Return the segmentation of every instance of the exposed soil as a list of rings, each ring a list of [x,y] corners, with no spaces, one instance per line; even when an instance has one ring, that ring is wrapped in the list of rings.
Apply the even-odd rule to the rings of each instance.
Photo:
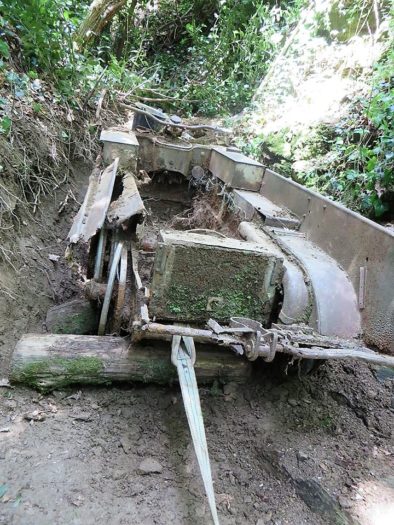
[[[200,389],[221,524],[315,525],[357,523],[364,525],[387,525],[394,520],[393,374],[364,364],[324,363],[312,376],[282,379],[275,373],[279,367],[272,365],[258,368],[250,385],[215,384],[210,388]],[[178,387],[126,385],[122,387],[68,389],[44,396],[25,388],[0,388],[0,525],[159,524],[201,525],[211,523]],[[71,198],[59,216],[58,209],[71,186],[64,186],[55,197],[47,199],[37,217],[21,219],[15,237],[19,262],[14,263],[16,271],[4,262],[0,268],[2,291],[0,299],[0,378],[6,376],[13,347],[22,333],[46,329],[43,324],[48,307],[77,295],[79,289],[65,260],[66,236],[78,204]],[[79,165],[72,188],[77,200],[81,201],[88,182],[89,169]],[[141,463],[148,458],[156,460],[155,472],[147,473]],[[50,261],[49,254],[60,255],[59,262]]]

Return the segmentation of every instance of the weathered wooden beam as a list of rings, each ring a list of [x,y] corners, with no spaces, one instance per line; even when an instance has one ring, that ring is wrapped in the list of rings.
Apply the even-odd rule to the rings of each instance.
[[[176,380],[177,374],[175,367],[171,363],[171,347],[149,345],[147,346],[130,344],[128,339],[112,337],[46,334],[26,334],[20,339],[14,351],[11,366],[10,381],[17,383],[23,383],[43,391],[48,391],[74,384],[107,384],[120,381],[167,383]],[[249,379],[252,364],[228,351],[205,348],[197,350],[197,359],[195,367],[197,377],[200,383],[209,383],[216,379],[225,381],[244,382]]]
[[[229,346],[240,343],[239,339],[227,334],[217,334],[211,330],[195,328],[180,325],[164,324],[149,322],[142,326],[140,330],[133,334],[133,338],[137,339],[154,339],[171,340],[174,335],[179,335],[187,337],[193,337],[196,342],[207,344],[219,344],[223,346]]]
[[[330,338],[317,334],[311,335],[290,334],[296,345],[278,343],[276,347],[276,352],[285,353],[295,358],[327,360],[328,359],[349,359],[360,360],[368,363],[386,366],[394,368],[394,356],[385,355],[371,350],[365,347],[358,346],[350,341],[346,342],[338,338]],[[137,338],[158,339],[170,340],[174,335],[189,336],[194,338],[196,342],[208,344],[218,344],[229,347],[241,344],[242,340],[234,335],[228,334],[217,334],[211,330],[197,329],[184,326],[172,325],[167,325],[156,323],[148,323],[141,328],[136,334]],[[259,346],[258,353],[259,357],[266,357],[270,355],[270,348],[268,344]],[[305,346],[297,346],[297,344],[304,344]]]

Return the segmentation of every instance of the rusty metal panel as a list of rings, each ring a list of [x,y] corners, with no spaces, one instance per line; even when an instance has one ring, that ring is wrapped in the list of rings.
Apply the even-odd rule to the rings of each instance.
[[[287,209],[278,206],[259,193],[246,190],[233,190],[234,204],[244,213],[247,220],[251,220],[253,217],[258,216],[262,217],[266,226],[270,226],[285,227],[291,229],[299,229],[300,221],[293,216],[291,214]]]
[[[84,201],[75,218],[72,226],[68,235],[70,242],[75,243],[80,240],[87,241],[103,226],[111,199],[118,167],[119,159],[117,158],[114,162],[103,171],[95,169],[89,179],[89,186]]]
[[[360,282],[360,267],[367,268],[367,277],[364,291],[364,306],[361,311],[363,336],[366,342],[384,350],[394,353],[394,233],[337,203],[306,188],[266,168],[261,192],[268,198],[280,206],[285,206],[298,215],[302,220],[300,231],[305,233],[306,237],[337,261],[349,276],[355,290],[359,290]]]
[[[136,172],[139,148],[139,144],[136,136],[134,132],[128,132],[108,129],[101,132],[100,139],[104,143],[103,152],[103,158],[105,163],[111,163],[115,158],[119,158],[120,167]]]
[[[193,145],[176,144],[164,141],[163,139],[147,135],[139,134],[138,138],[140,146],[139,157],[139,167],[149,172],[166,170],[180,173],[187,177],[191,168],[191,163],[193,156]]]
[[[210,170],[214,176],[218,178],[231,187],[237,189],[242,189],[246,190],[259,191],[262,182],[264,171],[264,166],[240,153],[218,147],[214,147],[212,151],[210,162]]]
[[[133,173],[127,172],[122,179],[123,185],[123,190],[119,198],[111,203],[109,207],[107,217],[109,222],[118,226],[135,215],[140,215],[145,213],[145,208],[139,193]]]

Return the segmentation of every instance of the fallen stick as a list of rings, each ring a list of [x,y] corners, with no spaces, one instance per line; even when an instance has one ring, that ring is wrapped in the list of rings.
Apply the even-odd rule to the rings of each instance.
[[[85,384],[98,385],[121,381],[166,384],[177,380],[177,372],[171,361],[171,345],[137,345],[124,338],[111,337],[47,334],[26,334],[18,342],[12,356],[10,378],[11,382],[25,384],[43,391],[49,391],[75,384]],[[198,349],[195,370],[200,383],[211,383],[217,378],[225,381],[246,382],[251,374],[251,364],[228,351],[208,349]]]

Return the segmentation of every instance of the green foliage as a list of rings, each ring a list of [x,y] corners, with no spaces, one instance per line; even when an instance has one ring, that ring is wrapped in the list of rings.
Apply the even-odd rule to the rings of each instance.
[[[22,2],[8,2],[0,1],[0,9],[3,19],[3,31],[10,36],[17,35],[22,45],[23,63],[29,69],[44,71],[49,71],[54,68],[58,68],[57,73],[61,77],[66,76],[75,65],[75,59],[72,38],[72,34],[79,21],[82,11],[78,0],[62,0],[62,2],[55,0],[26,0]]]
[[[354,102],[352,110],[333,127],[324,126],[304,146],[303,159],[312,159],[316,153],[321,155],[327,152],[311,169],[300,174],[301,181],[342,201],[346,204],[366,214],[379,218],[390,208],[390,201],[393,197],[394,189],[394,84],[392,70],[394,62],[394,52],[392,48],[383,60],[376,66],[372,90],[368,97],[362,97]]]
[[[109,88],[144,94],[144,89],[152,88],[171,92],[179,110],[208,115],[223,114],[240,110],[251,98],[258,83],[266,71],[271,60],[297,17],[303,0],[264,1],[260,0],[163,0],[154,8],[148,0],[140,0],[135,11],[130,1],[121,10],[88,51],[80,51],[74,40],[74,34],[87,11],[89,3],[75,0],[27,0],[23,3],[0,0],[1,30],[0,58],[9,59],[11,46],[20,46],[21,68],[31,78],[50,78],[61,96],[73,105],[75,98],[80,99],[93,88],[104,67],[107,71],[101,82]]]
[[[261,0],[221,0],[213,14],[213,22],[211,26],[197,16],[182,27],[182,37],[176,44],[176,49],[170,44],[157,53],[156,45],[153,61],[157,68],[158,79],[164,86],[177,94],[178,98],[187,100],[182,107],[186,111],[208,115],[226,114],[241,110],[250,100],[259,82],[267,70],[269,64],[278,49],[282,45],[291,25],[297,20],[301,1],[265,2]],[[209,2],[208,12],[212,12],[215,2]],[[155,37],[151,35],[150,40],[155,43]],[[191,2],[180,2],[187,5]],[[167,5],[174,3],[167,1]]]
[[[4,41],[0,41],[0,56],[5,58],[9,58],[9,49],[8,44]]]
[[[239,111],[249,103],[258,85],[298,19],[306,0],[161,0],[158,4],[147,0],[138,1],[135,9],[130,0],[87,50],[81,50],[75,42],[74,35],[88,9],[89,0],[25,0],[21,2],[0,0],[0,83],[14,98],[26,100],[37,118],[43,113],[45,104],[41,98],[40,83],[53,87],[52,104],[66,104],[79,110],[89,98],[93,100],[105,85],[110,96],[125,92],[135,101],[140,95],[162,99],[163,93],[171,97],[169,104],[178,111],[203,115],[225,115]],[[393,194],[393,110],[394,106],[392,73],[394,58],[392,48],[376,67],[371,94],[354,102],[352,111],[335,126],[323,126],[312,133],[295,133],[291,128],[269,137],[255,137],[244,144],[245,152],[256,156],[262,151],[269,154],[280,170],[290,173],[291,162],[302,161],[306,164],[296,175],[300,181],[318,189],[365,213],[378,217],[387,210]],[[341,41],[374,29],[375,15],[363,0],[335,2],[330,11],[320,13],[315,29],[326,38]],[[10,138],[13,128],[9,101],[0,98],[0,136]]]
[[[10,41],[13,47],[18,47],[15,54],[18,58],[18,63],[13,66],[2,65],[6,72],[5,79],[11,88],[22,97],[30,87],[29,80],[40,78],[48,80],[55,86],[54,103],[65,99],[71,106],[79,107],[78,101],[83,101],[85,96],[96,86],[98,79],[109,88],[130,89],[145,81],[143,69],[138,73],[131,68],[128,60],[115,58],[111,52],[111,44],[106,36],[90,51],[82,52],[75,43],[73,36],[85,13],[89,3],[75,0],[27,0],[23,2],[5,2],[0,0],[0,35],[6,40],[0,41],[0,57],[9,58]],[[39,112],[39,107],[35,106],[34,111]]]

